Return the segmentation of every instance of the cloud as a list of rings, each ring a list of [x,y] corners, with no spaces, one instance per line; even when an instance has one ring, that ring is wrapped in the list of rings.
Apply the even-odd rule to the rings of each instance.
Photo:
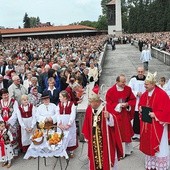
[[[11,0],[5,1],[7,0],[0,0],[0,3],[3,4],[3,8],[1,8],[0,13],[0,26],[11,27],[17,28],[19,26],[23,27],[23,19],[26,12],[27,12],[28,16],[31,17],[35,17],[39,16],[41,22],[50,22],[55,24],[56,25],[64,24],[68,24],[85,20],[96,21],[98,20],[99,15],[101,15],[101,9],[100,0],[64,0],[60,1],[56,0],[47,0],[49,1],[41,0],[18,0],[17,3],[15,1]]]

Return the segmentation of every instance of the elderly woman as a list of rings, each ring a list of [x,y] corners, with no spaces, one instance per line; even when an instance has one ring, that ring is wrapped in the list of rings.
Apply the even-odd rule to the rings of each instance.
[[[93,82],[94,80],[95,84],[98,84],[98,68],[95,66],[93,61],[90,61],[89,73],[88,74],[90,82]]]
[[[38,93],[41,93],[42,95],[42,90],[41,86],[38,85],[38,81],[37,77],[32,77],[31,80],[31,84],[28,89],[28,92],[29,94],[32,87],[37,87],[38,91]]]
[[[28,94],[28,99],[30,103],[31,103],[36,107],[38,107],[41,103],[41,95],[43,95],[38,92],[38,88],[36,87],[32,87],[30,91],[30,94]]]
[[[18,144],[18,130],[19,126],[17,122],[17,115],[18,105],[17,101],[13,98],[10,98],[9,95],[8,90],[4,88],[0,90],[0,94],[2,98],[0,101],[0,121],[4,121],[6,124],[13,137],[13,141],[12,144],[13,148],[16,148]]]
[[[31,80],[32,76],[31,72],[27,72],[26,75],[27,79],[23,81],[23,85],[26,89],[28,92],[28,88],[32,85],[32,81]]]
[[[50,103],[50,97],[48,92],[44,92],[41,97],[42,103],[40,106],[38,106],[36,113],[36,121],[39,123],[43,122],[44,123],[53,123],[53,118],[56,114],[57,112],[56,107],[58,106],[54,105],[56,104]]]

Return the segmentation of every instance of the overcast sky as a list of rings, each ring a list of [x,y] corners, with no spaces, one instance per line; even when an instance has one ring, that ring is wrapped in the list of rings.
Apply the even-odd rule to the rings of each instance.
[[[23,20],[25,13],[27,13],[29,18],[30,17],[35,17],[39,16],[41,23],[50,22],[56,26],[59,25],[66,25],[75,22],[87,20],[93,21],[97,21],[100,14],[101,16],[102,12],[101,5],[101,0],[0,0],[0,26],[17,28],[19,26],[23,27]]]

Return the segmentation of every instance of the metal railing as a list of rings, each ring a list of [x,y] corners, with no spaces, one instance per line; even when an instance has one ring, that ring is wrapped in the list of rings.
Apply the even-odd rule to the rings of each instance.
[[[153,57],[159,60],[165,64],[169,66],[170,66],[170,53],[167,52],[154,47],[153,46],[151,50],[152,56]],[[134,40],[133,43],[133,44],[137,49],[138,47],[138,41]]]

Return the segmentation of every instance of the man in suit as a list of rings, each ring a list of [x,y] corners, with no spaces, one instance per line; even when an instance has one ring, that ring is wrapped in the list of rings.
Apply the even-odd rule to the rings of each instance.
[[[88,75],[89,71],[88,68],[85,68],[81,74],[83,78],[83,83],[82,81],[83,88],[87,86],[86,85],[90,82],[89,81],[88,77],[89,79]]]
[[[8,80],[7,79],[3,79],[5,78],[1,75],[3,74],[0,74],[0,90],[3,88],[7,89],[8,87]]]

